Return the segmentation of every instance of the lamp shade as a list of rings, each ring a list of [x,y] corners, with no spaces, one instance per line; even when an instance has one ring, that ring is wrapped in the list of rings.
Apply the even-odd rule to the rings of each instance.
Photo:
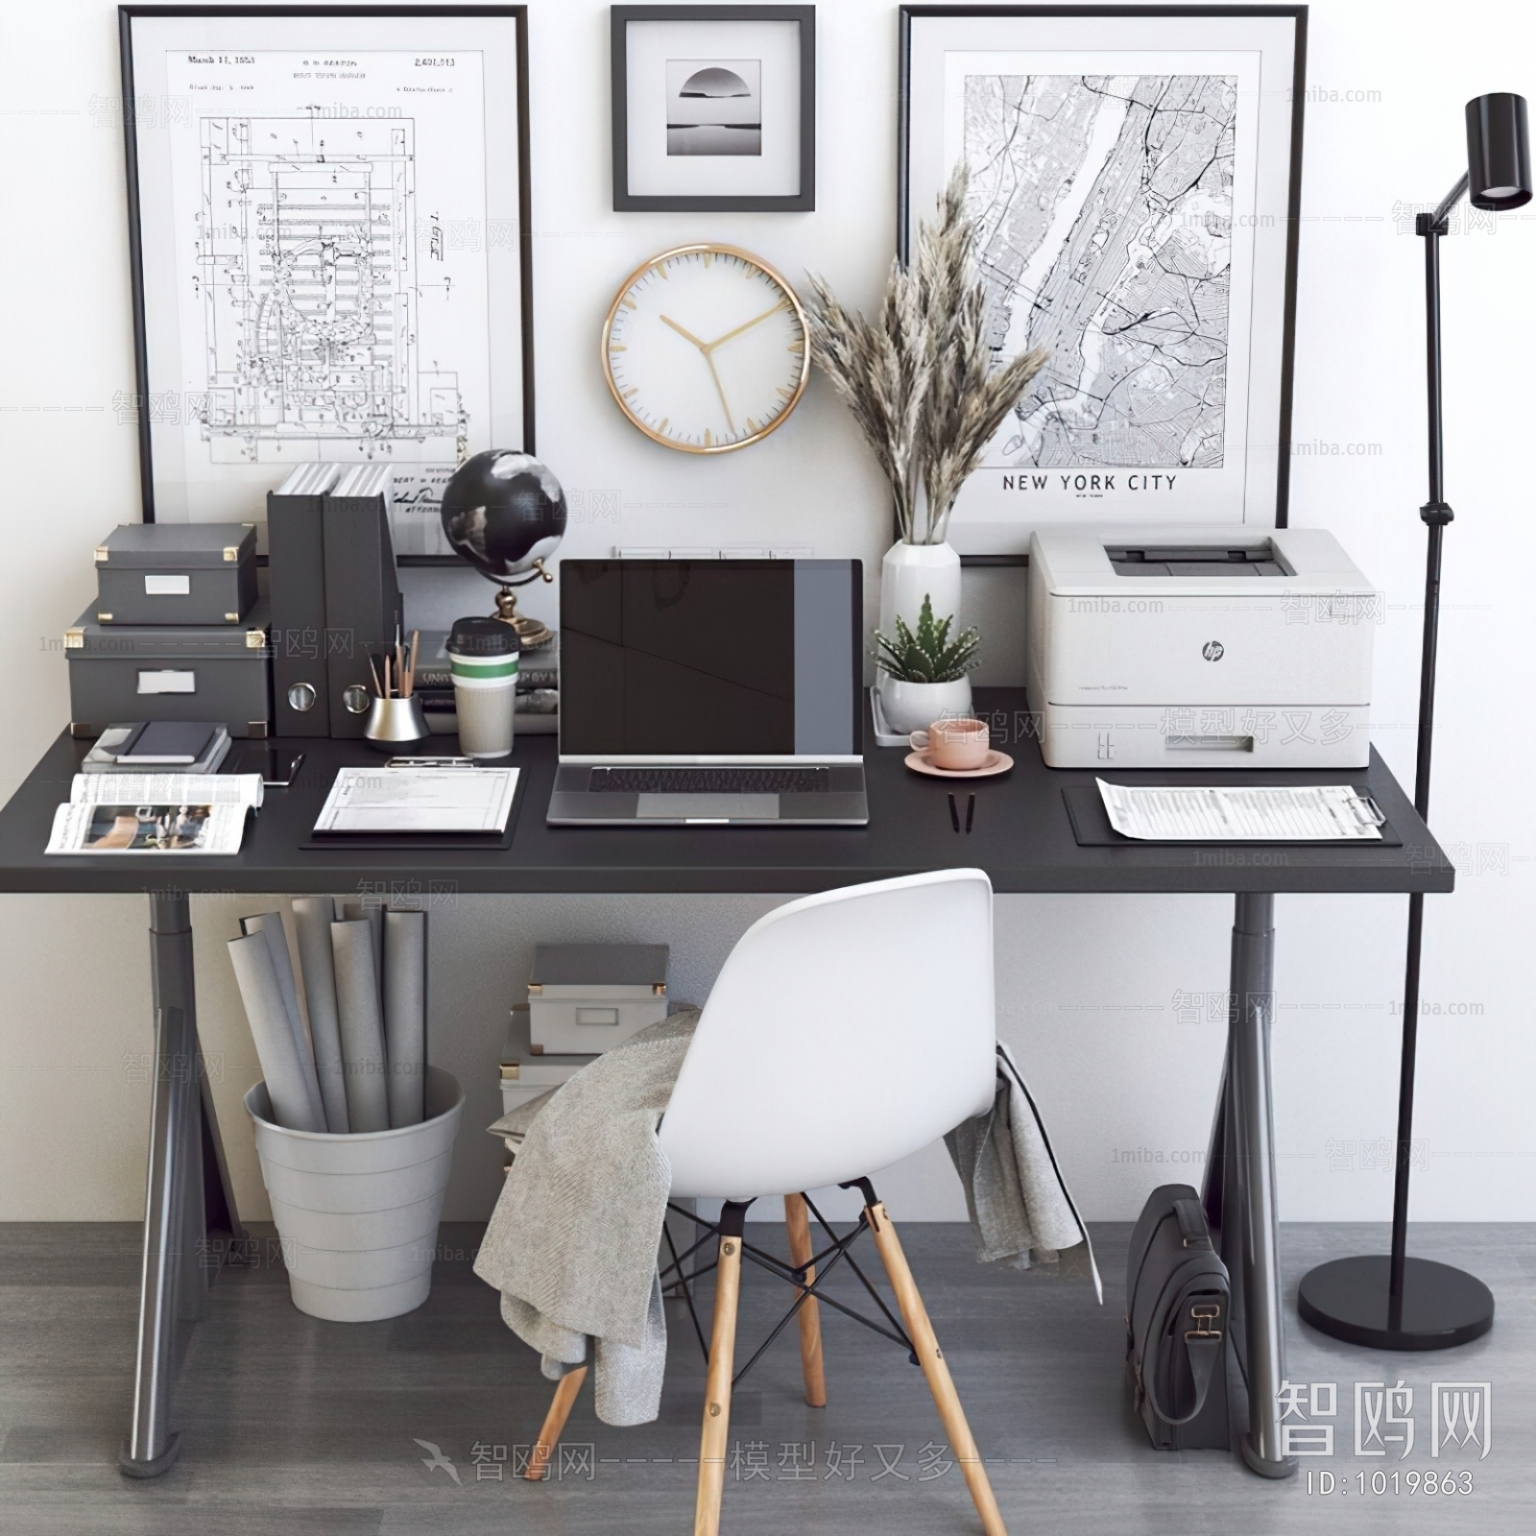
[[[1489,93],[1466,103],[1468,154],[1469,198],[1474,208],[1498,211],[1517,208],[1532,200],[1532,185],[1526,100],[1514,93]]]

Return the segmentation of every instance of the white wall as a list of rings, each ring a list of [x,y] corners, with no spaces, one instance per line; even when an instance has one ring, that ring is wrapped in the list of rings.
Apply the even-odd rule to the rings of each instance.
[[[889,258],[894,217],[895,7],[889,0],[822,0],[818,213],[758,216],[616,215],[608,209],[607,7],[592,0],[535,0],[531,8],[539,449],[572,490],[619,489],[621,522],[572,526],[564,553],[604,553],[613,543],[796,542],[875,564],[888,522],[868,457],[820,379],[786,428],[748,452],[702,462],[652,445],[624,423],[607,398],[597,363],[597,328],[615,285],[644,256],[687,238],[724,238],[759,252],[792,277],[816,269],[854,301],[873,297]],[[1446,242],[1448,535],[1434,826],[1464,867],[1458,894],[1429,901],[1420,1077],[1414,1215],[1425,1218],[1533,1219],[1536,1134],[1528,1108],[1536,1055],[1523,967],[1536,869],[1536,812],[1531,805],[1534,511],[1528,468],[1536,208]],[[1507,3],[1326,0],[1312,7],[1310,80],[1325,95],[1308,107],[1294,437],[1338,448],[1294,461],[1293,522],[1330,526],[1390,598],[1378,645],[1376,739],[1400,775],[1411,775],[1423,542],[1421,246],[1394,223],[1394,204],[1434,202],[1460,171],[1462,102],[1485,89],[1534,90],[1536,12]],[[115,419],[114,396],[133,389],[120,128],[103,104],[118,96],[115,12],[107,0],[54,0],[48,7],[10,5],[0,67],[0,285],[4,368],[0,380],[0,650],[10,691],[0,752],[0,793],[9,793],[68,716],[60,637],[92,592],[90,549],[107,527],[137,517],[135,432]],[[998,903],[1002,1030],[1030,1071],[1072,1182],[1091,1217],[1128,1218],[1153,1183],[1197,1174],[1220,1056],[1221,1025],[1180,1019],[1174,997],[1223,991],[1230,903],[1223,898],[1005,898]],[[134,898],[0,897],[0,1219],[130,1219],[141,1211],[149,1033],[143,902]],[[1301,1220],[1386,1218],[1391,1182],[1372,1145],[1392,1136],[1404,902],[1399,898],[1286,898],[1280,901],[1275,1086],[1283,1215]],[[483,1216],[495,1187],[496,1147],[476,1130],[495,1110],[490,1076],[505,1014],[535,939],[616,934],[671,942],[681,990],[702,994],[734,938],[772,898],[469,899],[433,918],[433,1051],[475,1085],[448,1214]],[[203,1028],[246,1214],[266,1214],[238,1096],[257,1073],[220,944],[250,903],[195,901]],[[990,675],[1020,680],[1015,573],[980,573],[966,599],[993,644]],[[913,1216],[959,1214],[954,1183],[935,1153],[886,1183],[891,1204]],[[489,591],[471,575],[413,585],[417,614],[480,609]]]

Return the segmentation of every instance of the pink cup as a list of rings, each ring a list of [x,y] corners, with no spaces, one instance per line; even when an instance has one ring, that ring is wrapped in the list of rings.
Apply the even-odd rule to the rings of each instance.
[[[913,749],[925,753],[933,766],[952,771],[969,771],[983,767],[990,756],[990,734],[986,721],[966,718],[934,721],[927,730],[910,733],[909,742]]]

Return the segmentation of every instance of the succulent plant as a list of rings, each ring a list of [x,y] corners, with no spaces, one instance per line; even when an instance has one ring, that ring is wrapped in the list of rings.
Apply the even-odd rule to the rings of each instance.
[[[959,681],[979,663],[980,636],[975,628],[961,630],[952,642],[949,637],[954,620],[952,615],[935,621],[930,595],[925,594],[915,633],[899,615],[895,619],[896,636],[894,640],[876,631],[874,657],[892,680],[919,683],[942,683]]]

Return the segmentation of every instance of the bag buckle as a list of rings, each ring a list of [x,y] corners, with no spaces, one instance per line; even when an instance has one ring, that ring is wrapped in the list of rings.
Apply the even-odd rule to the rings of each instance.
[[[1218,1304],[1197,1304],[1191,1304],[1190,1315],[1196,1325],[1193,1330],[1185,1331],[1185,1340],[1221,1339],[1223,1330],[1214,1326],[1214,1321],[1220,1318],[1221,1310]]]

